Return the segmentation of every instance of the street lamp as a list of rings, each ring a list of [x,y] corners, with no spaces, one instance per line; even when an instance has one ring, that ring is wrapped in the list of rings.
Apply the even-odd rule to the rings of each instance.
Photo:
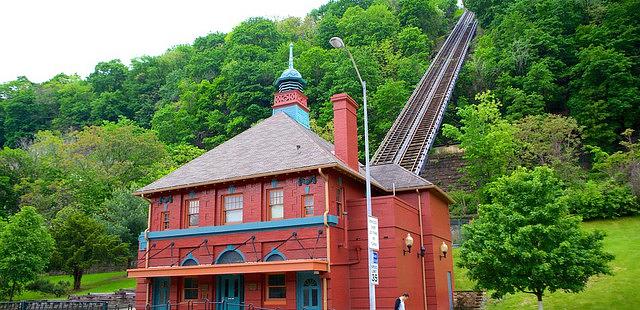
[[[365,165],[366,187],[366,194],[367,218],[372,217],[371,194],[370,169],[369,156],[368,118],[367,105],[367,98],[366,81],[363,80],[353,57],[343,40],[338,37],[332,37],[329,41],[332,47],[339,49],[344,49],[352,62],[362,87],[363,101],[364,126],[365,150]],[[376,309],[375,302],[375,286],[371,278],[369,280],[369,297],[370,309]],[[373,256],[373,251],[368,245],[369,278],[371,276],[371,272]]]

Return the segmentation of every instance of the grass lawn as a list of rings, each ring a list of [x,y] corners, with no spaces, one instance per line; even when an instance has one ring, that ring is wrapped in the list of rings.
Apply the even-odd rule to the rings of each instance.
[[[126,278],[126,271],[119,271],[117,272],[113,272],[89,274],[85,274],[82,278],[81,291],[70,292],[69,294],[83,295],[89,293],[104,293],[118,291],[116,290],[127,288],[135,288],[135,279]],[[68,296],[64,296],[57,298],[55,296],[38,292],[29,291],[25,291],[14,299],[19,300],[29,300],[50,299],[66,299]],[[46,279],[52,282],[56,282],[63,280],[68,281],[72,286],[73,282],[73,277],[69,275],[59,275],[57,276],[45,276]]]
[[[551,294],[546,294],[543,298],[545,309],[640,309],[640,255],[640,216],[609,220],[586,222],[583,227],[588,230],[598,229],[605,231],[607,235],[604,242],[606,250],[615,255],[615,259],[611,264],[613,276],[601,276],[590,279],[585,290],[576,294],[558,292]],[[501,300],[490,300],[487,309],[536,309],[537,303],[534,295],[521,293],[506,296]],[[455,267],[455,277],[456,290],[467,290],[473,288],[474,283],[466,278],[465,270]]]

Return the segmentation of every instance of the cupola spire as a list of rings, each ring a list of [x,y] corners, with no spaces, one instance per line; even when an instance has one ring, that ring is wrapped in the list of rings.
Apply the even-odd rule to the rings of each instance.
[[[277,91],[274,96],[273,110],[273,114],[282,113],[286,114],[306,128],[310,128],[309,117],[309,110],[307,104],[307,98],[303,92],[306,82],[298,71],[294,67],[293,49],[294,45],[290,42],[289,47],[289,54],[288,67],[274,83],[277,88]]]
[[[295,69],[293,67],[293,43],[290,43],[289,48],[289,70]]]
[[[306,81],[303,79],[301,74],[294,68],[293,57],[293,43],[290,43],[289,48],[289,54],[288,69],[284,70],[280,77],[276,80],[275,84],[278,89],[278,92],[284,92],[290,90],[297,90],[302,91],[306,85]]]

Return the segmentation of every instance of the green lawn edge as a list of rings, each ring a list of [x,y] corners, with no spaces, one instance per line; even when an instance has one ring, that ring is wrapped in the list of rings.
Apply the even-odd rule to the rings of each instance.
[[[126,271],[118,271],[114,272],[97,273],[89,274],[85,274],[82,279],[82,285],[80,291],[71,291],[66,296],[56,297],[54,295],[31,291],[25,291],[21,294],[17,296],[13,300],[41,300],[46,299],[50,300],[61,299],[67,299],[69,295],[85,295],[89,293],[105,293],[114,292],[123,289],[131,289],[135,288],[136,281],[127,277]],[[73,282],[73,277],[69,275],[58,275],[52,276],[48,275],[43,277],[52,282],[57,282],[61,280],[68,281],[71,285]]]

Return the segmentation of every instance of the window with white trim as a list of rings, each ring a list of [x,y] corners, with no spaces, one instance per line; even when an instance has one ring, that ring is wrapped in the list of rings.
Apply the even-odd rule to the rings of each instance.
[[[243,198],[242,194],[237,194],[235,195],[228,195],[224,197],[224,219],[225,223],[241,223],[243,219]]]
[[[165,230],[170,228],[170,219],[169,212],[167,211],[161,213],[162,219],[162,229]]]
[[[199,224],[199,200],[190,200],[188,206],[188,225],[191,227],[200,225]]]
[[[271,220],[276,219],[280,219],[284,218],[284,192],[280,189],[275,190],[269,190],[269,216]]]
[[[311,194],[307,195],[303,195],[303,215],[304,217],[313,216],[314,214],[314,196]]]
[[[184,299],[187,300],[198,299],[198,279],[196,278],[184,278],[184,282],[183,293]]]
[[[338,187],[336,191],[336,203],[337,215],[341,217],[343,217],[342,216],[344,212],[344,191],[342,187]]]
[[[286,279],[285,274],[268,274],[267,277],[267,300],[286,300]]]

